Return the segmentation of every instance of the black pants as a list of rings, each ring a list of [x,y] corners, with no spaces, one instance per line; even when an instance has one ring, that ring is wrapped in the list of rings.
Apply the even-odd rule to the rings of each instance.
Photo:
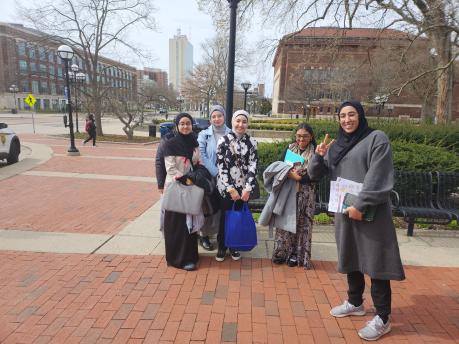
[[[93,141],[93,146],[97,145],[96,144],[96,132],[88,132],[89,136],[85,141],[84,139],[84,143],[86,143],[92,139]]]
[[[376,314],[380,316],[385,321],[391,312],[391,293],[390,280],[385,280],[371,279],[371,294],[374,305],[376,309]],[[361,305],[363,302],[363,294],[365,287],[364,275],[358,271],[347,273],[348,287],[349,285],[348,296],[349,301],[352,305],[357,306]]]
[[[217,237],[218,247],[219,250],[225,250],[227,249],[225,245],[225,214],[226,210],[228,210],[232,209],[234,203],[231,198],[222,197],[220,194],[220,204],[221,214],[220,218],[219,229]],[[237,200],[239,201],[236,201],[236,205],[235,209],[238,210],[242,209],[243,203],[241,200]]]

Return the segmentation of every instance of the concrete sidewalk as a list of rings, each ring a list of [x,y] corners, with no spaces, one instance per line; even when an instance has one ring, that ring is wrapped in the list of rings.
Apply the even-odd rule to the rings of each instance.
[[[247,252],[239,262],[228,259],[221,263],[215,261],[213,252],[201,252],[198,271],[189,272],[168,267],[163,254],[164,247],[159,227],[159,194],[156,188],[153,164],[156,146],[99,144],[94,148],[77,144],[82,156],[69,158],[66,154],[67,140],[35,135],[21,135],[25,147],[19,164],[0,168],[0,343],[233,343],[363,343],[356,332],[375,315],[368,287],[363,295],[367,315],[360,317],[334,318],[329,314],[330,308],[346,300],[346,277],[336,271],[336,251],[333,228],[329,226],[315,226],[313,232],[313,270],[274,265],[270,261],[272,242],[267,236],[266,228],[259,227],[259,245],[251,252]],[[400,248],[405,266],[406,280],[392,283],[392,331],[381,339],[381,343],[459,343],[459,279],[458,256],[459,240],[457,232],[415,230],[415,237],[407,237],[402,228],[398,233]]]
[[[33,232],[25,230],[10,230],[6,228],[0,228],[0,250],[64,253],[143,255],[164,255],[164,247],[162,235],[159,229],[159,213],[160,201],[155,204],[115,234],[98,234],[55,232],[42,231],[38,232]],[[405,229],[398,229],[397,233],[403,264],[423,266],[434,266],[459,267],[459,259],[454,259],[459,251],[459,231],[439,231],[416,230],[414,238],[406,236]],[[120,180],[141,181],[155,184],[155,178],[149,177],[134,177],[76,173],[25,171],[46,161],[51,158],[51,151],[48,146],[34,143],[25,142],[23,152],[26,152],[22,158],[21,163],[6,167],[0,170],[0,180],[16,174],[60,177],[69,178],[84,178],[105,180],[109,179]],[[331,261],[337,261],[334,233],[333,227],[316,225],[313,230],[313,242],[312,251],[314,260]],[[258,226],[258,246],[250,252],[244,252],[242,257],[263,258],[270,258],[272,254],[273,240],[269,238],[267,228]],[[211,256],[215,254],[201,249],[200,254]]]

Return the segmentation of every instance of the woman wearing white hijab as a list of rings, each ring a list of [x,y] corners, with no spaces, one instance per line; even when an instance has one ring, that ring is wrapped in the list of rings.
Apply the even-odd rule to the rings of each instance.
[[[225,259],[227,249],[224,242],[225,232],[224,226],[225,222],[225,211],[231,209],[234,201],[236,204],[236,209],[242,207],[243,202],[247,202],[255,189],[256,185],[256,176],[258,156],[257,153],[257,142],[247,134],[249,119],[248,113],[244,110],[238,110],[233,114],[232,121],[232,131],[220,138],[218,142],[217,155],[217,165],[218,169],[217,182],[217,186],[220,197],[220,208],[222,212],[217,239],[218,243],[218,251],[215,259],[220,262]],[[240,253],[230,249],[230,253],[233,260],[240,260]]]

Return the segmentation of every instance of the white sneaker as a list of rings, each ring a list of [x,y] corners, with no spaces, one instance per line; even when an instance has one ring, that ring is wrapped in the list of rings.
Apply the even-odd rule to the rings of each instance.
[[[377,314],[372,320],[368,321],[365,327],[358,331],[358,335],[363,339],[369,341],[375,341],[384,335],[391,331],[391,324],[390,317],[385,325],[382,319]]]
[[[343,304],[335,307],[331,309],[330,314],[335,317],[344,317],[352,315],[362,316],[366,314],[363,303],[359,306],[357,307],[351,304],[346,300],[345,300]]]

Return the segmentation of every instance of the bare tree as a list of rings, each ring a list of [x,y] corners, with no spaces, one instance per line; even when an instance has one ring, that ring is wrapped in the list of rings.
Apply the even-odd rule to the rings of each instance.
[[[147,102],[146,98],[142,97],[139,97],[134,101],[126,97],[121,97],[110,97],[106,99],[107,105],[108,110],[112,113],[122,122],[123,126],[122,128],[126,135],[129,141],[133,139],[135,129],[140,126],[143,122],[145,105]]]
[[[257,7],[263,17],[280,28],[291,31],[299,31],[306,27],[312,26],[323,21],[345,28],[353,28],[356,23],[365,25],[365,23],[384,29],[390,27],[402,29],[413,34],[413,41],[422,37],[427,37],[431,42],[433,50],[434,68],[428,68],[419,72],[415,75],[404,80],[393,90],[400,94],[403,89],[415,81],[427,75],[436,80],[436,119],[439,123],[447,121],[451,118],[452,84],[453,73],[452,65],[459,55],[459,17],[458,13],[459,5],[457,0],[355,0],[241,0],[240,5],[240,15],[249,17]],[[198,0],[202,7],[208,6],[208,11],[215,11],[214,16],[219,17],[218,13],[228,12],[226,0]]]
[[[152,14],[154,10],[151,0],[44,0],[32,8],[29,3],[26,8],[20,8],[21,13],[35,28],[48,34],[50,37],[68,42],[76,49],[76,53],[83,61],[84,69],[88,76],[88,86],[87,99],[96,118],[98,135],[103,135],[101,119],[104,102],[111,87],[105,84],[100,76],[104,71],[104,67],[99,63],[102,52],[108,48],[118,45],[124,46],[141,55],[140,51],[126,40],[126,35],[131,29],[141,26],[148,29],[155,29],[155,24]]]
[[[198,103],[200,103],[205,100],[207,107],[207,116],[209,116],[209,110],[211,98],[217,93],[216,91],[217,83],[216,81],[215,66],[210,64],[197,64],[194,68],[182,87],[182,91],[186,98]]]

